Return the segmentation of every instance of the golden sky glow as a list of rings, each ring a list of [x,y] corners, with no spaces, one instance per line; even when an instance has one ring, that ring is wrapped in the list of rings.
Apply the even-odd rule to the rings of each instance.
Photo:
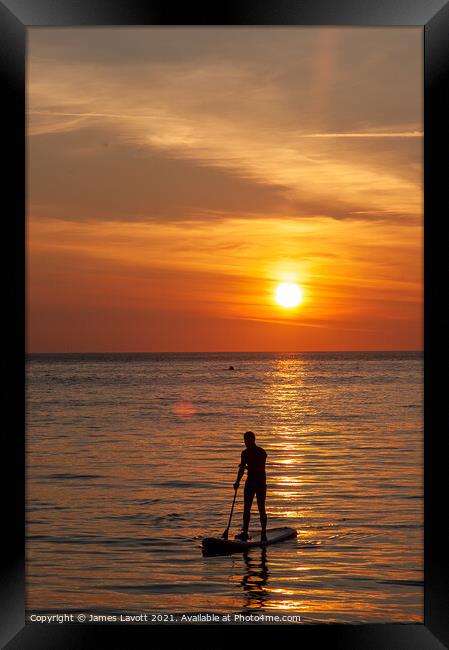
[[[292,350],[422,349],[422,30],[418,28],[186,28],[29,29],[28,92],[28,330],[30,351]],[[279,283],[296,283],[304,293],[300,306],[283,310],[273,297]]]

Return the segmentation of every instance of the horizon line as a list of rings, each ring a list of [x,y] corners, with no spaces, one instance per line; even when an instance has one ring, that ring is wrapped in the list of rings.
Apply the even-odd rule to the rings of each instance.
[[[376,350],[356,349],[350,350],[260,350],[256,351],[248,350],[236,350],[232,351],[220,350],[209,350],[197,351],[181,350],[171,351],[167,350],[155,351],[79,351],[26,351],[25,355],[38,354],[46,355],[81,354],[91,355],[110,354],[283,354],[289,354],[346,353],[360,352],[361,353],[387,353],[424,352],[424,349],[380,349]]]

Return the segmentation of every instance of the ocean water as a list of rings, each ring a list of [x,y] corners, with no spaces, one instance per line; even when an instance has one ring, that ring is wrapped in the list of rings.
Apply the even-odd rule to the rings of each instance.
[[[303,623],[423,622],[423,361],[421,353],[304,353],[192,354],[29,355],[27,363],[27,519],[26,608],[30,612],[221,613],[299,613]],[[290,526],[298,529],[297,539],[247,553],[203,558],[200,545],[203,536],[221,535],[227,523],[245,430],[254,430],[258,443],[267,450],[267,510],[269,527]],[[242,511],[242,494],[239,490],[231,534],[240,530]],[[259,529],[257,506],[253,505],[252,528]]]

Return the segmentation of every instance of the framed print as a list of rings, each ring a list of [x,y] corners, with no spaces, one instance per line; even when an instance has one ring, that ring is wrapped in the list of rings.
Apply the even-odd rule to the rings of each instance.
[[[70,648],[181,641],[199,647],[223,647],[232,643],[288,640],[347,648],[449,648],[447,566],[443,528],[445,486],[442,401],[437,390],[445,369],[442,335],[443,217],[447,212],[444,156],[448,146],[447,115],[449,5],[444,2],[283,2],[270,6],[249,3],[225,9],[169,11],[159,3],[7,2],[0,6],[5,126],[5,241],[14,251],[14,273],[5,255],[7,355],[5,458],[10,469],[4,489],[7,525],[2,583],[2,643],[8,648]]]

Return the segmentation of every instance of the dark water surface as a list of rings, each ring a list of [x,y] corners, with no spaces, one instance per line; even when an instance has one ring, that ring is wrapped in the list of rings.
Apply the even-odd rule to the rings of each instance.
[[[304,622],[423,622],[423,469],[422,354],[412,353],[29,355],[27,367],[27,610],[155,612],[298,612]],[[228,518],[244,431],[252,429],[268,454],[267,470],[269,527],[288,526],[298,529],[298,538],[279,545],[225,557],[203,558],[199,545],[203,536],[223,533]],[[241,524],[241,497],[236,505],[234,532]],[[256,510],[252,521],[258,529]]]

